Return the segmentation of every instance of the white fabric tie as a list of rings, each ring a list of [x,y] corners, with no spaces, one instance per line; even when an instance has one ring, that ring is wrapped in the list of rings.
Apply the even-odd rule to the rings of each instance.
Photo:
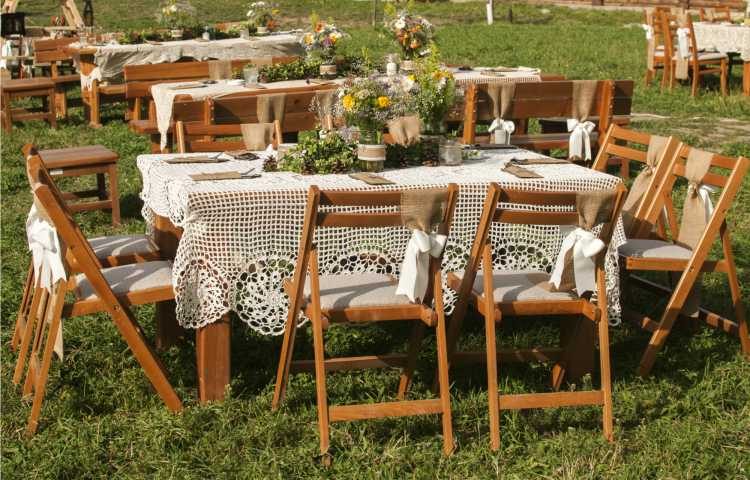
[[[641,25],[645,32],[646,40],[650,40],[655,37],[654,36],[654,30],[652,26],[647,24],[643,24]]]
[[[580,155],[583,160],[588,161],[592,159],[590,134],[592,133],[595,127],[594,123],[590,121],[581,122],[576,119],[567,119],[567,126],[568,132],[571,132],[569,142],[569,158]]]
[[[80,73],[80,78],[81,88],[86,89],[92,89],[93,81],[96,80],[100,82],[103,80],[101,69],[99,67],[95,67],[88,75]]]
[[[9,41],[4,41],[0,55],[3,57],[9,57],[13,55],[12,43]],[[0,59],[0,68],[7,69],[9,61],[6,58]]]
[[[681,58],[688,58],[690,55],[690,51],[688,41],[688,37],[690,30],[687,28],[678,28],[676,32],[677,32],[679,54]]]
[[[500,118],[495,118],[490,125],[488,129],[490,133],[494,132],[494,144],[510,144],[510,138],[515,130],[515,126],[514,122],[504,120]]]
[[[707,222],[709,221],[713,213],[714,209],[713,203],[710,195],[717,191],[714,187],[705,184],[701,184],[697,189],[697,193],[701,198],[703,202],[705,210],[705,217]],[[688,187],[689,190],[694,190],[695,186],[691,183]],[[687,192],[690,194],[690,191]]]
[[[61,280],[66,280],[66,272],[63,262],[60,244],[56,230],[51,224],[40,216],[35,205],[32,205],[26,224],[29,249],[32,253],[35,277],[40,282],[40,286],[51,293],[54,285]]]
[[[573,248],[573,258],[574,276],[577,292],[579,296],[588,291],[595,291],[596,285],[594,256],[605,248],[605,243],[591,232],[577,226],[563,239],[561,250],[558,256],[549,282],[559,289],[566,263],[565,259],[568,251]]]
[[[429,281],[429,269],[430,257],[439,257],[444,249],[447,240],[447,236],[435,233],[429,233],[414,229],[407,245],[396,294],[405,295],[413,302],[423,300]]]

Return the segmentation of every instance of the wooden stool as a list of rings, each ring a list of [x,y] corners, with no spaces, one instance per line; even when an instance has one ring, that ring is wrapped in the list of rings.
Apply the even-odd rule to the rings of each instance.
[[[5,131],[11,132],[13,120],[23,120],[42,119],[48,121],[51,127],[56,128],[55,85],[53,81],[48,78],[29,78],[27,79],[4,79],[0,85],[0,90],[2,94],[2,121]],[[14,99],[41,97],[43,102],[42,111],[34,111],[23,108],[12,108],[11,103]]]
[[[70,210],[74,212],[107,209],[111,209],[112,215],[112,224],[116,226],[120,224],[120,215],[117,173],[118,154],[100,145],[86,146],[61,149],[41,150],[39,154],[45,166],[52,177],[76,177],[95,174],[97,178],[97,189],[74,192],[64,192],[64,198],[69,202],[94,197],[99,200],[76,203],[69,203]],[[105,176],[109,176],[109,192],[106,187]]]

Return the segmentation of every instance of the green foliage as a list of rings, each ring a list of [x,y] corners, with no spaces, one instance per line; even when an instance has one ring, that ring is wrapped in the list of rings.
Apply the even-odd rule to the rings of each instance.
[[[299,80],[312,78],[316,78],[320,76],[319,70],[322,63],[321,59],[313,59],[307,58],[284,64],[267,65],[260,68],[259,75],[262,82],[272,82],[290,80]],[[354,75],[358,75],[368,70],[368,64],[364,58],[356,55],[340,55],[335,58],[338,74],[342,76]]]
[[[320,174],[345,173],[353,170],[356,160],[356,144],[348,142],[337,132],[329,133],[322,139],[312,135],[301,140],[299,144],[286,153],[278,162],[278,170],[309,174]]]

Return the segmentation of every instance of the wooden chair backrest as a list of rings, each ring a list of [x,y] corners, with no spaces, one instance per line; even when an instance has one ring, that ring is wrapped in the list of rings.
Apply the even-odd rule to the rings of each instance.
[[[72,56],[63,49],[70,44],[78,41],[78,37],[60,37],[62,38],[50,39],[41,39],[33,41],[34,55],[34,61],[37,63],[49,63],[68,60],[72,60]]]
[[[681,28],[679,16],[666,12],[662,12],[660,18],[661,28],[665,33],[664,38],[665,54],[665,58],[674,58],[679,52],[679,45],[677,37],[677,30]],[[691,61],[697,63],[699,50],[697,44],[692,17],[689,14],[684,16],[686,24],[684,28],[689,29],[688,37]]]
[[[186,123],[178,121],[175,127],[175,136],[179,153],[204,152],[217,152],[242,149],[246,148],[242,139],[236,140],[216,140],[216,137],[236,137],[241,136],[241,124],[223,124],[219,125],[213,124],[208,125],[200,123]],[[280,122],[274,121],[273,145],[275,149],[281,141],[282,130]]]
[[[471,249],[458,296],[468,295],[475,281],[477,272],[482,261],[482,250],[490,243],[490,231],[493,223],[499,223],[529,225],[550,225],[569,226],[578,224],[578,214],[575,209],[576,205],[576,192],[551,192],[504,189],[494,182],[489,185],[476,234]],[[614,200],[614,207],[610,219],[603,224],[599,237],[605,244],[609,245],[627,190],[621,183]],[[597,257],[598,270],[602,270],[607,247]],[[566,210],[550,211],[540,211],[539,209],[548,206],[562,207]],[[531,212],[529,207],[538,209]]]
[[[150,97],[150,87],[155,84],[204,79],[209,78],[209,61],[185,61],[183,62],[167,63],[140,65],[128,65],[124,66],[125,94],[127,99]],[[240,59],[231,61],[233,69],[238,69],[250,64],[268,63],[267,59]],[[293,56],[278,56],[271,59],[271,64],[279,64],[290,63],[300,58]]]
[[[401,191],[322,191],[316,186],[311,186],[308,191],[303,227],[293,276],[294,294],[290,304],[292,311],[297,311],[301,303],[304,292],[304,284],[310,262],[316,228],[338,227],[349,228],[374,228],[397,227],[402,225],[400,209]],[[450,183],[445,189],[447,197],[442,222],[438,225],[437,232],[443,235],[448,235],[452,222],[458,195],[458,186]],[[439,267],[441,260],[430,256],[431,271]],[[341,212],[334,209],[344,207],[359,207],[353,212]],[[429,303],[431,296],[429,293],[423,301]]]
[[[632,130],[612,124],[600,143],[600,149],[592,167],[595,170],[606,172],[608,167],[615,166],[620,168],[619,176],[625,180],[631,177],[630,161],[642,164],[646,163],[646,151],[652,136],[648,133]],[[658,166],[666,165],[673,156],[680,142],[674,137],[668,137],[668,141],[658,162]],[[657,169],[656,176],[661,175]]]
[[[709,22],[711,21],[716,22],[727,21],[731,21],[731,10],[729,6],[718,6],[714,7],[705,8],[701,7],[699,11],[699,17],[701,22]],[[713,20],[708,20],[708,10],[713,10],[714,14]]]
[[[713,216],[724,215],[731,205],[741,186],[744,178],[750,166],[750,159],[743,157],[732,157],[714,154],[711,161],[711,167],[700,183],[708,185],[721,190],[718,200],[714,206]],[[693,148],[684,144],[675,152],[671,167],[671,173],[667,175],[661,184],[655,196],[639,234],[646,234],[652,226],[656,224],[665,208],[669,228],[672,238],[677,238],[679,234],[679,225],[677,213],[672,196],[672,192],[676,183],[679,178],[685,179],[685,167],[688,156]]]

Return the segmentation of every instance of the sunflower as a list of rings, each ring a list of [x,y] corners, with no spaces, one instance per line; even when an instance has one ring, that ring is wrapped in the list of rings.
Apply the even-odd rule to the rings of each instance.
[[[351,112],[353,109],[355,105],[355,101],[354,97],[350,94],[348,94],[344,96],[342,100],[342,104],[345,110]]]
[[[379,96],[376,101],[379,108],[386,108],[391,105],[391,100],[386,96]]]

